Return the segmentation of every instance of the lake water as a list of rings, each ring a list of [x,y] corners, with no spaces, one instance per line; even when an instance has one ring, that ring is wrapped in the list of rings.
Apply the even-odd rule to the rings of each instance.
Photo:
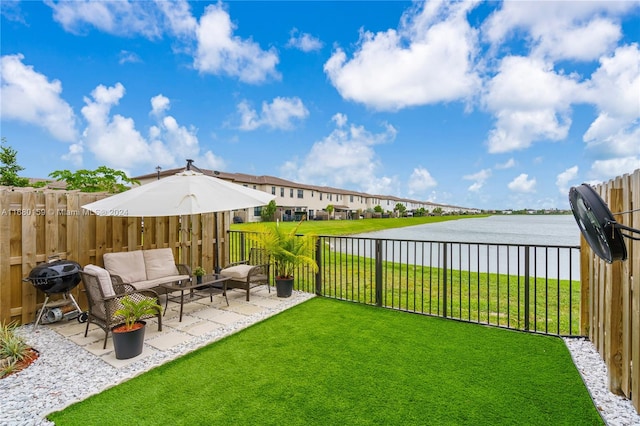
[[[373,232],[358,235],[362,237],[417,240],[426,241],[444,241],[507,244],[534,245],[580,245],[580,231],[573,215],[496,215],[483,218],[469,218]]]
[[[418,265],[443,267],[445,250],[448,268],[478,272],[506,273],[522,275],[527,267],[531,274],[542,277],[579,280],[579,250],[574,247],[580,244],[580,232],[573,215],[500,215],[483,218],[470,218],[367,233],[356,235],[363,238],[355,246],[345,240],[336,239],[332,244],[338,251],[370,257],[374,256],[374,246],[367,239],[395,240],[385,241],[382,247],[383,260]],[[524,246],[543,246],[528,248]],[[446,245],[441,242],[453,242]],[[550,248],[546,246],[559,246]]]

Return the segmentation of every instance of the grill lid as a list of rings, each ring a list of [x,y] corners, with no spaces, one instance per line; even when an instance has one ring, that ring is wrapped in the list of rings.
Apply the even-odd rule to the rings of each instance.
[[[80,265],[76,262],[68,260],[54,260],[56,261],[42,263],[33,268],[30,273],[28,279],[32,281],[38,279],[49,279],[53,278],[64,277],[78,273],[81,269]]]
[[[30,281],[35,287],[48,294],[53,293],[60,293],[67,292],[72,289],[80,283],[81,279],[79,272],[81,269],[80,265],[76,262],[68,260],[56,260],[37,265],[36,267],[32,269],[29,275],[24,281]]]

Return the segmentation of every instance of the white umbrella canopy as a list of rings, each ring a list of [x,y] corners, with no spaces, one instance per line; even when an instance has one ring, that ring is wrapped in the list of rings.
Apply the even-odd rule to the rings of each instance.
[[[237,210],[266,205],[276,196],[260,191],[249,188],[187,169],[170,177],[155,181],[109,197],[82,206],[82,208],[89,210],[100,216],[150,217],[187,215]]]

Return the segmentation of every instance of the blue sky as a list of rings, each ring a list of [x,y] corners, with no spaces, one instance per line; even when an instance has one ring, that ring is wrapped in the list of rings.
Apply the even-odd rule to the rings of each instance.
[[[1,135],[17,151],[23,177],[45,177],[54,170],[92,168],[105,164],[134,176],[184,165],[189,157],[201,168],[280,177],[299,182],[484,209],[568,208],[568,187],[584,182],[602,182],[640,167],[640,2],[588,1],[497,2],[271,1],[194,2],[132,1],[19,2],[1,1]]]

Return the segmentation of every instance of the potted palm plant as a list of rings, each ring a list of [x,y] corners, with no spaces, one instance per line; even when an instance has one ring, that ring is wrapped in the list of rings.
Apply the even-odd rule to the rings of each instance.
[[[137,356],[142,352],[144,340],[144,333],[146,322],[140,319],[144,316],[153,315],[160,312],[162,308],[154,298],[146,297],[136,300],[130,296],[126,296],[121,301],[122,307],[115,312],[114,316],[123,318],[125,322],[116,326],[111,329],[112,333],[115,353],[117,359],[127,359]]]
[[[265,250],[274,266],[274,272],[278,297],[289,297],[292,293],[294,278],[294,273],[298,267],[303,266],[309,267],[316,273],[318,268],[317,263],[313,256],[315,249],[317,237],[313,235],[297,235],[297,231],[302,221],[293,229],[288,232],[284,230],[277,224],[274,226],[264,226],[260,233],[253,234],[249,237]]]

